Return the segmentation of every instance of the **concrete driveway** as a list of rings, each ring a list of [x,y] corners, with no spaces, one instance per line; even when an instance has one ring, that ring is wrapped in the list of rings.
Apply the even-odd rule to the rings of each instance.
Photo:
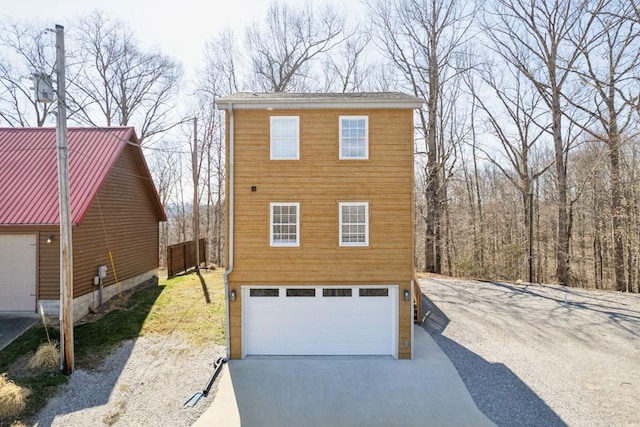
[[[370,357],[248,357],[243,360],[232,360],[224,368],[216,391],[207,398],[213,400],[209,408],[193,426],[199,427],[220,426],[306,427],[317,426],[369,426],[469,426],[478,427],[495,425],[479,411],[452,364],[425,330],[415,327],[415,360],[395,360],[391,358]]]
[[[0,351],[22,334],[39,320],[39,315],[35,313],[14,312],[16,313],[0,313]]]

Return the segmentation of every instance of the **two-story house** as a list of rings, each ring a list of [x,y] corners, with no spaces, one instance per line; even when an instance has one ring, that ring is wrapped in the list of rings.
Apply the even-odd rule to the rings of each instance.
[[[248,355],[388,355],[398,358],[411,358],[413,332],[414,206],[414,109],[422,107],[423,99],[395,93],[237,93],[217,100],[218,108],[226,110],[227,164],[226,210],[227,214],[227,255],[225,281],[227,304],[227,346],[230,358],[242,358]]]

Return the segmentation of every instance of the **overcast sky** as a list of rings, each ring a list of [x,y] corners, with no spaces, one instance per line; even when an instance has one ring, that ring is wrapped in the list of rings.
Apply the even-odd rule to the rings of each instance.
[[[41,22],[52,27],[58,24],[65,26],[67,32],[72,25],[73,19],[90,13],[95,10],[101,10],[111,17],[124,21],[130,25],[142,46],[158,46],[162,52],[182,62],[187,72],[192,74],[200,65],[205,42],[217,34],[220,29],[227,27],[237,28],[239,36],[243,34],[244,27],[256,19],[262,20],[269,2],[265,0],[237,0],[228,2],[195,0],[161,1],[155,0],[110,0],[106,1],[84,0],[0,0],[0,18],[12,20],[24,20]]]
[[[101,10],[111,17],[129,23],[142,46],[158,46],[162,52],[173,57],[182,63],[189,77],[202,65],[202,59],[205,42],[209,40],[222,29],[228,27],[234,28],[238,37],[243,37],[245,27],[256,20],[263,21],[270,0],[234,0],[230,1],[212,0],[180,0],[174,1],[138,0],[0,0],[0,19],[36,21],[52,27],[58,24],[65,26],[67,32],[75,17],[85,16],[95,10]],[[329,1],[338,7],[353,10],[360,4],[358,0],[333,0]],[[297,3],[303,0],[288,0]],[[316,0],[316,4],[322,3]]]
[[[244,32],[246,27],[257,20],[263,23],[270,0],[234,0],[227,2],[219,0],[179,0],[175,1],[139,0],[0,0],[0,20],[10,22],[27,22],[40,25],[44,28],[52,28],[57,24],[64,25],[66,35],[73,30],[74,19],[86,16],[96,10],[101,10],[107,17],[128,23],[142,48],[158,47],[162,53],[172,57],[183,65],[185,73],[185,84],[192,80],[203,66],[205,43],[217,35],[220,30],[229,27],[234,29],[241,43],[244,39]],[[326,1],[332,4],[339,10],[352,14],[361,5],[360,0],[313,0],[313,4],[319,5]],[[188,107],[189,98],[180,97],[178,105],[179,114]],[[279,0],[292,4],[301,4],[303,0]],[[52,33],[52,46],[56,38]]]

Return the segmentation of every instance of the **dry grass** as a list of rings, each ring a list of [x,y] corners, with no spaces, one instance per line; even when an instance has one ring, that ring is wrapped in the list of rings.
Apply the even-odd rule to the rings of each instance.
[[[31,394],[30,390],[21,387],[17,385],[12,381],[8,379],[6,374],[0,374],[0,418],[8,418],[16,416],[22,412],[26,406],[26,400]]]
[[[160,281],[166,287],[156,301],[145,320],[141,331],[142,335],[161,335],[178,334],[182,336],[194,347],[202,347],[213,342],[223,346],[225,342],[224,309],[224,293],[223,270],[201,270],[201,275],[189,274]]]
[[[58,368],[60,363],[60,354],[57,341],[53,341],[40,345],[35,354],[28,362],[28,367],[33,370],[52,370]]]

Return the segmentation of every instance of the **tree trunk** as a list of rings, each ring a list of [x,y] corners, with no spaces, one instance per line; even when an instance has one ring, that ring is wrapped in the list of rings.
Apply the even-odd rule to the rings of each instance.
[[[623,292],[627,291],[627,284],[625,275],[624,252],[624,213],[622,203],[621,183],[620,160],[620,136],[618,130],[616,109],[613,100],[613,88],[611,88],[607,102],[609,117],[608,141],[609,153],[609,158],[611,170],[610,182],[611,190],[611,210],[614,244],[614,267],[616,290]]]
[[[565,162],[565,146],[562,139],[562,132],[561,124],[562,112],[560,104],[560,93],[554,91],[552,98],[552,129],[555,152],[555,160],[556,180],[558,199],[557,216],[558,220],[556,250],[556,275],[557,279],[561,285],[570,285],[569,256],[569,245],[570,241],[569,236],[568,201],[567,192],[567,174]],[[555,67],[549,67],[551,70]]]
[[[426,188],[427,218],[426,230],[428,243],[425,248],[425,254],[426,270],[433,273],[441,273],[441,217],[440,174],[438,160],[438,135],[437,130],[439,83],[439,76],[437,52],[437,41],[435,36],[430,38],[430,53],[428,73],[429,77],[429,89],[427,102],[428,108],[427,130],[426,135],[427,161],[426,168],[427,184]],[[432,22],[438,22],[434,15]],[[432,14],[437,13],[433,7]]]

